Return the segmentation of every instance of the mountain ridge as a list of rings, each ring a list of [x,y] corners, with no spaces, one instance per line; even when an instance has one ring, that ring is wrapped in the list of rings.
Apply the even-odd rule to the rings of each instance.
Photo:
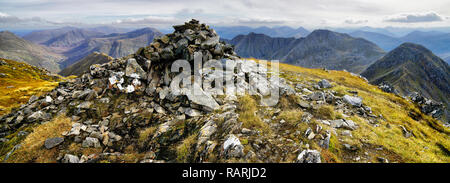
[[[247,57],[252,57],[260,59],[275,59],[283,62],[310,68],[319,68],[336,69],[340,70],[345,69],[357,73],[361,72],[372,63],[381,57],[385,52],[376,45],[362,38],[354,38],[348,35],[327,30],[315,30],[304,38],[275,38],[262,34],[251,33],[247,35],[241,35],[228,42],[236,46],[236,52],[242,56]]]
[[[46,47],[39,45],[33,43],[19,37],[12,33],[8,31],[2,31],[0,34],[0,57],[8,59],[15,60],[28,63],[32,65],[41,67],[47,69],[52,72],[58,72],[60,69],[59,63],[65,58],[58,54],[54,53]]]
[[[449,106],[450,92],[450,65],[435,55],[428,49],[421,45],[410,43],[404,43],[390,52],[385,56],[373,64],[362,73],[363,76],[367,77],[370,82],[374,84],[379,84],[386,81],[392,85],[404,95],[408,95],[412,92],[418,92],[427,97],[443,103],[448,107]]]

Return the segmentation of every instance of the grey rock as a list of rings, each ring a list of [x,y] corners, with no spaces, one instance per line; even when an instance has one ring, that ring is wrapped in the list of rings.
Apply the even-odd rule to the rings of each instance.
[[[185,110],[185,114],[191,117],[201,116],[202,115],[200,111],[199,111],[195,109],[189,108]]]
[[[84,109],[90,109],[92,104],[92,102],[88,101],[84,101],[86,102],[83,102],[77,106],[77,108]]]
[[[50,114],[40,111],[36,111],[38,112],[34,112],[34,113],[27,117],[28,122],[34,122],[38,121],[40,122],[49,120],[51,118]]]
[[[98,139],[97,138],[87,137],[85,137],[87,138],[83,141],[82,146],[83,147],[87,148],[88,147],[100,148],[101,146],[101,145]]]
[[[80,160],[79,160],[78,156],[73,155],[69,154],[65,154],[64,158],[62,159],[62,163],[79,163]]]
[[[38,100],[39,98],[36,96],[34,95],[30,97],[28,103],[30,104]]]
[[[63,142],[64,142],[64,138],[58,137],[54,137],[56,138],[49,138],[45,140],[44,145],[46,149],[50,149],[57,146]]]
[[[347,95],[344,95],[343,97],[343,101],[353,106],[360,107],[362,106],[362,99],[359,97],[355,97]]]
[[[186,95],[191,103],[192,104],[202,106],[202,110],[203,109],[206,111],[210,112],[219,108],[220,107],[218,104],[210,94],[203,91],[203,90],[198,84],[194,83],[192,86],[191,91],[190,89],[187,93],[186,91]]]
[[[315,101],[325,101],[325,94],[322,92],[315,92],[313,93],[308,95],[308,98]]]
[[[209,140],[210,136],[216,132],[217,130],[217,125],[213,120],[209,121],[203,125],[199,132],[199,135],[197,143],[197,147],[198,147],[204,143]]]
[[[321,155],[319,151],[315,150],[303,150],[298,156],[296,162],[299,163],[321,163]]]
[[[132,58],[131,58],[129,59],[128,59],[126,68],[125,73],[126,76],[138,79],[145,79],[146,77],[146,73],[142,68],[137,62],[136,59]]]
[[[307,102],[302,100],[301,99],[298,103],[299,106],[305,109],[310,109],[311,107],[311,105]]]
[[[358,126],[351,120],[339,119],[337,120],[331,120],[330,123],[331,127],[336,128],[346,128],[344,129],[354,130],[358,128]]]
[[[224,156],[227,158],[233,158],[231,157],[238,158],[243,157],[244,155],[244,151],[243,153],[244,148],[240,141],[235,135],[231,134],[229,134],[224,143],[222,148]]]
[[[320,87],[321,88],[331,88],[332,86],[328,80],[324,79],[322,79],[322,80],[318,82],[318,84]]]

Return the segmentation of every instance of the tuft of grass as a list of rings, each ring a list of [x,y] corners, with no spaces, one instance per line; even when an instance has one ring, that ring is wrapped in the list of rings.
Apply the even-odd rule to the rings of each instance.
[[[146,142],[149,138],[149,137],[155,133],[157,129],[157,127],[153,126],[151,127],[146,128],[142,130],[141,130],[139,134],[139,138],[138,140],[139,144],[142,144]]]
[[[53,120],[43,124],[36,127],[31,134],[29,134],[21,144],[21,148],[20,148],[15,152],[11,155],[11,157],[6,161],[9,162],[21,163],[26,162],[49,163],[55,162],[58,155],[58,150],[59,149],[55,148],[48,150],[43,147],[45,140],[49,138],[58,137],[62,137],[62,132],[70,130],[72,123],[71,119],[65,116],[56,116]]]
[[[244,95],[244,96],[239,97],[239,104],[238,108],[239,114],[239,121],[243,122],[243,123],[242,127],[250,129],[254,129],[254,128],[262,130],[266,132],[270,131],[269,126],[261,120],[261,119],[256,113],[258,109],[256,101],[252,97],[248,95]]]
[[[189,158],[193,151],[194,145],[195,143],[196,145],[197,134],[192,134],[183,140],[181,144],[176,147],[177,161],[177,162],[181,162],[185,163],[189,162]]]
[[[334,107],[330,105],[323,105],[318,108],[318,109],[314,111],[314,116],[315,116],[321,119],[334,119],[336,118],[335,111]]]
[[[286,110],[281,112],[278,117],[279,120],[284,119],[288,125],[289,124],[291,126],[297,126],[297,125],[300,121],[303,114],[303,111],[300,109],[292,109],[290,110]]]

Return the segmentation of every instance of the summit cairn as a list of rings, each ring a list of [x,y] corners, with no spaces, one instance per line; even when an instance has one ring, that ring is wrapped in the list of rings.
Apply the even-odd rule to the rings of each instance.
[[[66,157],[80,158],[80,162],[94,162],[110,156],[120,156],[124,149],[133,146],[137,153],[143,153],[147,156],[140,162],[160,162],[166,160],[173,161],[170,146],[175,145],[190,135],[196,135],[197,146],[189,156],[190,161],[204,162],[213,154],[225,159],[238,156],[242,158],[241,148],[233,151],[223,144],[226,136],[232,137],[240,132],[242,121],[238,121],[239,116],[237,112],[238,96],[248,94],[260,97],[262,105],[274,105],[278,103],[278,95],[288,95],[296,93],[285,81],[277,76],[277,70],[268,70],[267,64],[248,60],[242,60],[235,54],[233,46],[220,41],[220,38],[214,30],[196,20],[192,20],[182,25],[174,26],[175,31],[156,39],[148,46],[140,49],[135,53],[122,58],[117,58],[107,63],[93,65],[81,77],[64,82],[47,94],[30,100],[19,108],[0,118],[0,138],[6,137],[24,126],[47,122],[61,115],[69,117],[73,120],[71,129],[61,134],[65,138],[59,143],[54,143],[55,149],[63,149],[73,142],[84,148],[97,148],[102,150],[100,156],[96,155],[79,157],[67,151],[61,157],[60,162],[74,162]],[[233,142],[240,145],[239,138],[235,138]],[[141,135],[148,129],[148,135]],[[220,124],[219,119],[225,120]],[[271,63],[272,67],[278,63]]]

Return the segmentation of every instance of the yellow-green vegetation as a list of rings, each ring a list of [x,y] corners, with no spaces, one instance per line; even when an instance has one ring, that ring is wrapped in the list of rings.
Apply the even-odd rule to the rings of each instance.
[[[336,116],[335,113],[334,107],[330,105],[321,105],[314,113],[314,114],[316,117],[320,117],[322,119],[335,119]]]
[[[271,130],[270,129],[267,124],[262,121],[261,119],[256,113],[258,109],[258,105],[254,98],[251,97],[253,96],[245,95],[240,97],[239,98],[239,107],[238,105],[239,120],[243,123],[242,127],[250,129],[259,129],[265,132],[269,132]]]
[[[361,127],[352,131],[354,139],[360,139],[366,143],[382,146],[386,149],[402,157],[399,161],[410,162],[450,162],[450,155],[448,154],[450,146],[450,129],[443,127],[442,123],[432,118],[421,113],[418,108],[408,101],[396,95],[384,92],[360,78],[344,71],[328,71],[320,69],[309,69],[286,64],[280,64],[280,70],[284,72],[281,76],[294,82],[298,82],[322,79],[326,79],[337,84],[332,89],[338,92],[339,95],[345,95],[350,90],[357,91],[359,96],[363,97],[363,103],[371,108],[374,114],[383,116],[379,122],[380,126],[376,127],[370,124],[366,119],[356,116],[351,116],[350,119],[356,122]],[[340,151],[336,150],[340,147],[339,141],[335,140],[331,140],[331,147],[328,151],[338,156]],[[401,125],[410,130],[413,136],[409,138],[405,138],[399,125]],[[417,121],[410,117],[411,113],[419,117]],[[329,111],[325,107],[322,111]]]
[[[148,138],[156,132],[157,128],[156,126],[151,126],[153,127],[149,127],[144,129],[140,131],[139,136],[139,144],[142,144],[148,140]]]
[[[282,119],[286,121],[286,123],[292,126],[297,126],[301,121],[300,122],[303,112],[301,109],[293,109],[291,110],[286,110],[281,112],[278,117],[279,120],[283,120]]]
[[[21,144],[21,147],[12,154],[6,162],[29,162],[46,163],[55,162],[58,155],[58,150],[59,149],[55,148],[48,150],[43,147],[44,143],[47,138],[62,137],[62,133],[71,129],[72,123],[71,119],[65,116],[57,116],[53,120],[38,126],[32,130],[32,132],[25,138]]]
[[[176,151],[177,157],[177,161],[186,163],[189,162],[189,155],[193,154],[193,146],[196,142],[197,136],[197,134],[193,134],[183,140],[181,144],[177,146]]]
[[[17,107],[27,102],[30,97],[34,95],[39,96],[50,91],[58,85],[58,81],[65,79],[55,75],[50,75],[46,72],[37,67],[28,64],[0,58],[0,60],[4,61],[8,64],[0,66],[0,73],[4,74],[4,76],[0,76],[0,115],[8,113],[12,108]]]

